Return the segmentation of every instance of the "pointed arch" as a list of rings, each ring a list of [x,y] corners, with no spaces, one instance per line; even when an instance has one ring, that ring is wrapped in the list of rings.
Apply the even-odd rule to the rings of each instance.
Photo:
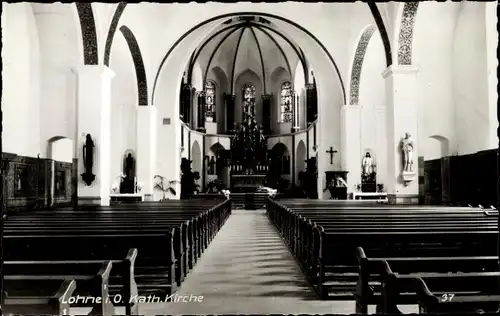
[[[350,98],[349,105],[358,105],[359,99],[359,87],[362,67],[367,47],[372,36],[376,29],[374,25],[369,25],[363,32],[359,41],[356,49],[352,67],[350,85]]]
[[[401,19],[401,23],[398,41],[398,65],[411,65],[412,49],[413,35],[416,16],[418,8],[419,2],[405,2],[404,5]]]
[[[108,32],[105,46],[104,59],[104,64],[109,67],[110,57],[111,53],[111,49],[114,37],[115,34],[118,26],[119,21],[123,12],[124,11],[127,4],[126,2],[120,2],[117,7],[113,16]]]
[[[147,78],[145,70],[142,54],[138,43],[133,33],[127,26],[124,25],[120,27],[120,31],[126,40],[132,56],[135,68],[137,82],[138,96],[138,106],[148,106],[148,95]]]
[[[75,2],[79,18],[82,35],[83,47],[84,65],[98,65],[98,49],[96,27],[94,16],[92,9],[91,3],[81,2]]]

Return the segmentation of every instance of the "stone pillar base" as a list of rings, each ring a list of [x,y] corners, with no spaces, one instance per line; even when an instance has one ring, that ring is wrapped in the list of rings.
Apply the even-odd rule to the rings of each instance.
[[[388,200],[388,204],[395,204],[410,205],[414,205],[419,204],[419,199],[418,194],[388,194],[387,196]]]

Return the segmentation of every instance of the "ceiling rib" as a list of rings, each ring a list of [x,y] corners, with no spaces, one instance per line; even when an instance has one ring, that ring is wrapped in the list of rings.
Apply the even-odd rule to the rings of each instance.
[[[247,27],[244,27],[238,39],[238,40],[237,44],[233,61],[233,63],[231,75],[231,84],[230,88],[231,94],[232,95],[234,91],[233,87],[234,83],[234,75],[236,63],[238,52],[242,37],[246,28]]]
[[[192,74],[194,66],[198,58],[202,51],[208,43],[212,41],[215,37],[228,30],[232,28],[238,29],[239,28],[246,24],[247,23],[240,23],[240,24],[228,26],[218,31],[208,38],[202,45],[194,54],[188,70],[188,83],[191,84],[192,78]]]
[[[272,42],[276,45],[278,49],[281,53],[287,66],[290,77],[292,74],[292,72],[290,64],[288,58],[284,52],[283,48],[279,44],[274,37],[270,35],[267,31],[261,28],[257,25],[254,27],[270,38]]]
[[[272,28],[265,25],[258,25],[258,26],[266,29],[276,34],[282,38],[290,45],[297,55],[302,64],[303,69],[304,73],[304,76],[307,81],[308,75],[308,71],[306,62],[304,57],[293,44],[287,37],[276,30]]]
[[[256,35],[255,32],[251,26],[250,29],[250,30],[253,36],[257,46],[257,48],[259,52],[261,64],[262,71],[263,87],[263,94],[266,94],[266,80],[264,62],[261,47]]]
[[[219,42],[214,50],[211,55],[204,74],[203,83],[203,88],[206,83],[207,78],[211,63],[215,54],[226,39],[232,34],[240,28],[236,28],[232,30],[222,38],[220,42]],[[244,30],[244,26],[242,31],[243,32]]]

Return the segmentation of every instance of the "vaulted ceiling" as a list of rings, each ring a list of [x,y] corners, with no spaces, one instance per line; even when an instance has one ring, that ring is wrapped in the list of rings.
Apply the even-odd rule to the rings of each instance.
[[[286,69],[292,80],[299,61],[307,68],[304,53],[293,41],[268,20],[260,17],[247,16],[230,19],[224,22],[205,39],[192,56],[190,66],[187,70],[187,80],[192,81],[192,70],[195,64],[200,65],[205,82],[208,71],[219,66],[225,73],[229,82],[234,82],[239,74],[247,70],[251,70],[265,81],[268,81],[274,71],[279,68]]]

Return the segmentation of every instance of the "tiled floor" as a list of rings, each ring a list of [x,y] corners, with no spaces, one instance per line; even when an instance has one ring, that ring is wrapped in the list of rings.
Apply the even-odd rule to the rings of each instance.
[[[259,314],[279,313],[284,314],[325,314],[329,313],[342,314],[354,314],[354,301],[319,301],[309,287],[302,273],[277,232],[263,211],[253,211],[235,210],[203,255],[180,288],[178,295],[191,296],[191,302],[140,304],[140,315],[177,314],[226,314],[230,313]],[[415,306],[404,306],[404,312],[418,312]],[[370,311],[372,314],[375,308],[371,306]]]

